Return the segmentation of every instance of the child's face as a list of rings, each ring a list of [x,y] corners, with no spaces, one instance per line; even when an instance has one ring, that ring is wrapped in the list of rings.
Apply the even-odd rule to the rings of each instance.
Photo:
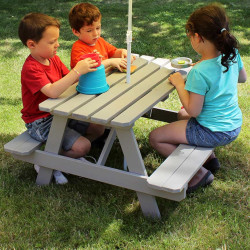
[[[39,62],[41,58],[41,62],[44,59],[48,59],[53,57],[56,53],[59,46],[58,40],[59,36],[59,28],[54,26],[49,26],[44,32],[42,38],[36,43],[35,41],[32,50],[31,48],[31,53],[33,57],[35,57]]]
[[[101,18],[98,20],[93,22],[92,25],[84,25],[80,30],[80,32],[73,30],[73,32],[79,39],[80,40],[88,45],[93,46],[95,45],[97,41],[101,34]]]
[[[188,35],[188,36],[190,39],[191,44],[193,49],[199,54],[200,54],[200,50],[199,49],[201,41],[203,41],[200,35],[196,33],[192,35],[192,34]]]

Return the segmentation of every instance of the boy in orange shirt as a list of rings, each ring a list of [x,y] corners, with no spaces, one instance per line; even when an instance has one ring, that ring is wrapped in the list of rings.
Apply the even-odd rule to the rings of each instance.
[[[110,67],[114,67],[121,71],[127,67],[127,60],[125,59],[127,56],[127,49],[119,49],[112,45],[106,41],[101,37],[101,13],[97,7],[89,3],[81,3],[76,5],[70,10],[69,17],[69,22],[72,29],[73,34],[78,37],[78,40],[73,44],[71,52],[71,68],[74,68],[80,57],[82,55],[90,53],[98,53],[102,59],[102,63],[106,69]],[[132,56],[132,61],[134,58]]]

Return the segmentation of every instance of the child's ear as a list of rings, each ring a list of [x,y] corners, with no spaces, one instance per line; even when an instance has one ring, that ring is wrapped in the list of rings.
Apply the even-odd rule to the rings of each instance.
[[[79,37],[80,33],[80,32],[72,28],[72,32],[75,36]]]
[[[197,33],[195,33],[195,36],[198,40],[200,43],[202,41],[203,42],[202,36]]]
[[[26,44],[29,49],[33,49],[35,46],[35,42],[33,40],[29,39],[28,39],[26,43]]]

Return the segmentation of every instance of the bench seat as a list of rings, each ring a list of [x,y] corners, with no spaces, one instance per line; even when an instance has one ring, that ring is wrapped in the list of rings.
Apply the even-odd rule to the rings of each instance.
[[[43,143],[31,138],[27,131],[24,132],[6,144],[4,146],[4,150],[12,154],[21,155],[28,155],[30,154],[40,147]]]
[[[197,147],[188,145],[180,144],[176,149],[151,175],[147,180],[149,186],[156,189],[163,190],[173,193],[181,192],[184,188],[187,189],[188,183],[201,167],[207,159],[213,152],[213,148]]]

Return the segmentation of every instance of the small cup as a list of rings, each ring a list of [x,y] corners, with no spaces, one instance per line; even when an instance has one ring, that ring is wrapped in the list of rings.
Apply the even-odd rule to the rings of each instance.
[[[95,60],[98,64],[98,65],[94,67],[99,67],[101,64],[101,57],[100,59],[99,54],[95,53],[87,53],[89,54],[85,54],[80,56],[80,60],[83,60],[87,58],[92,58],[90,59]]]

